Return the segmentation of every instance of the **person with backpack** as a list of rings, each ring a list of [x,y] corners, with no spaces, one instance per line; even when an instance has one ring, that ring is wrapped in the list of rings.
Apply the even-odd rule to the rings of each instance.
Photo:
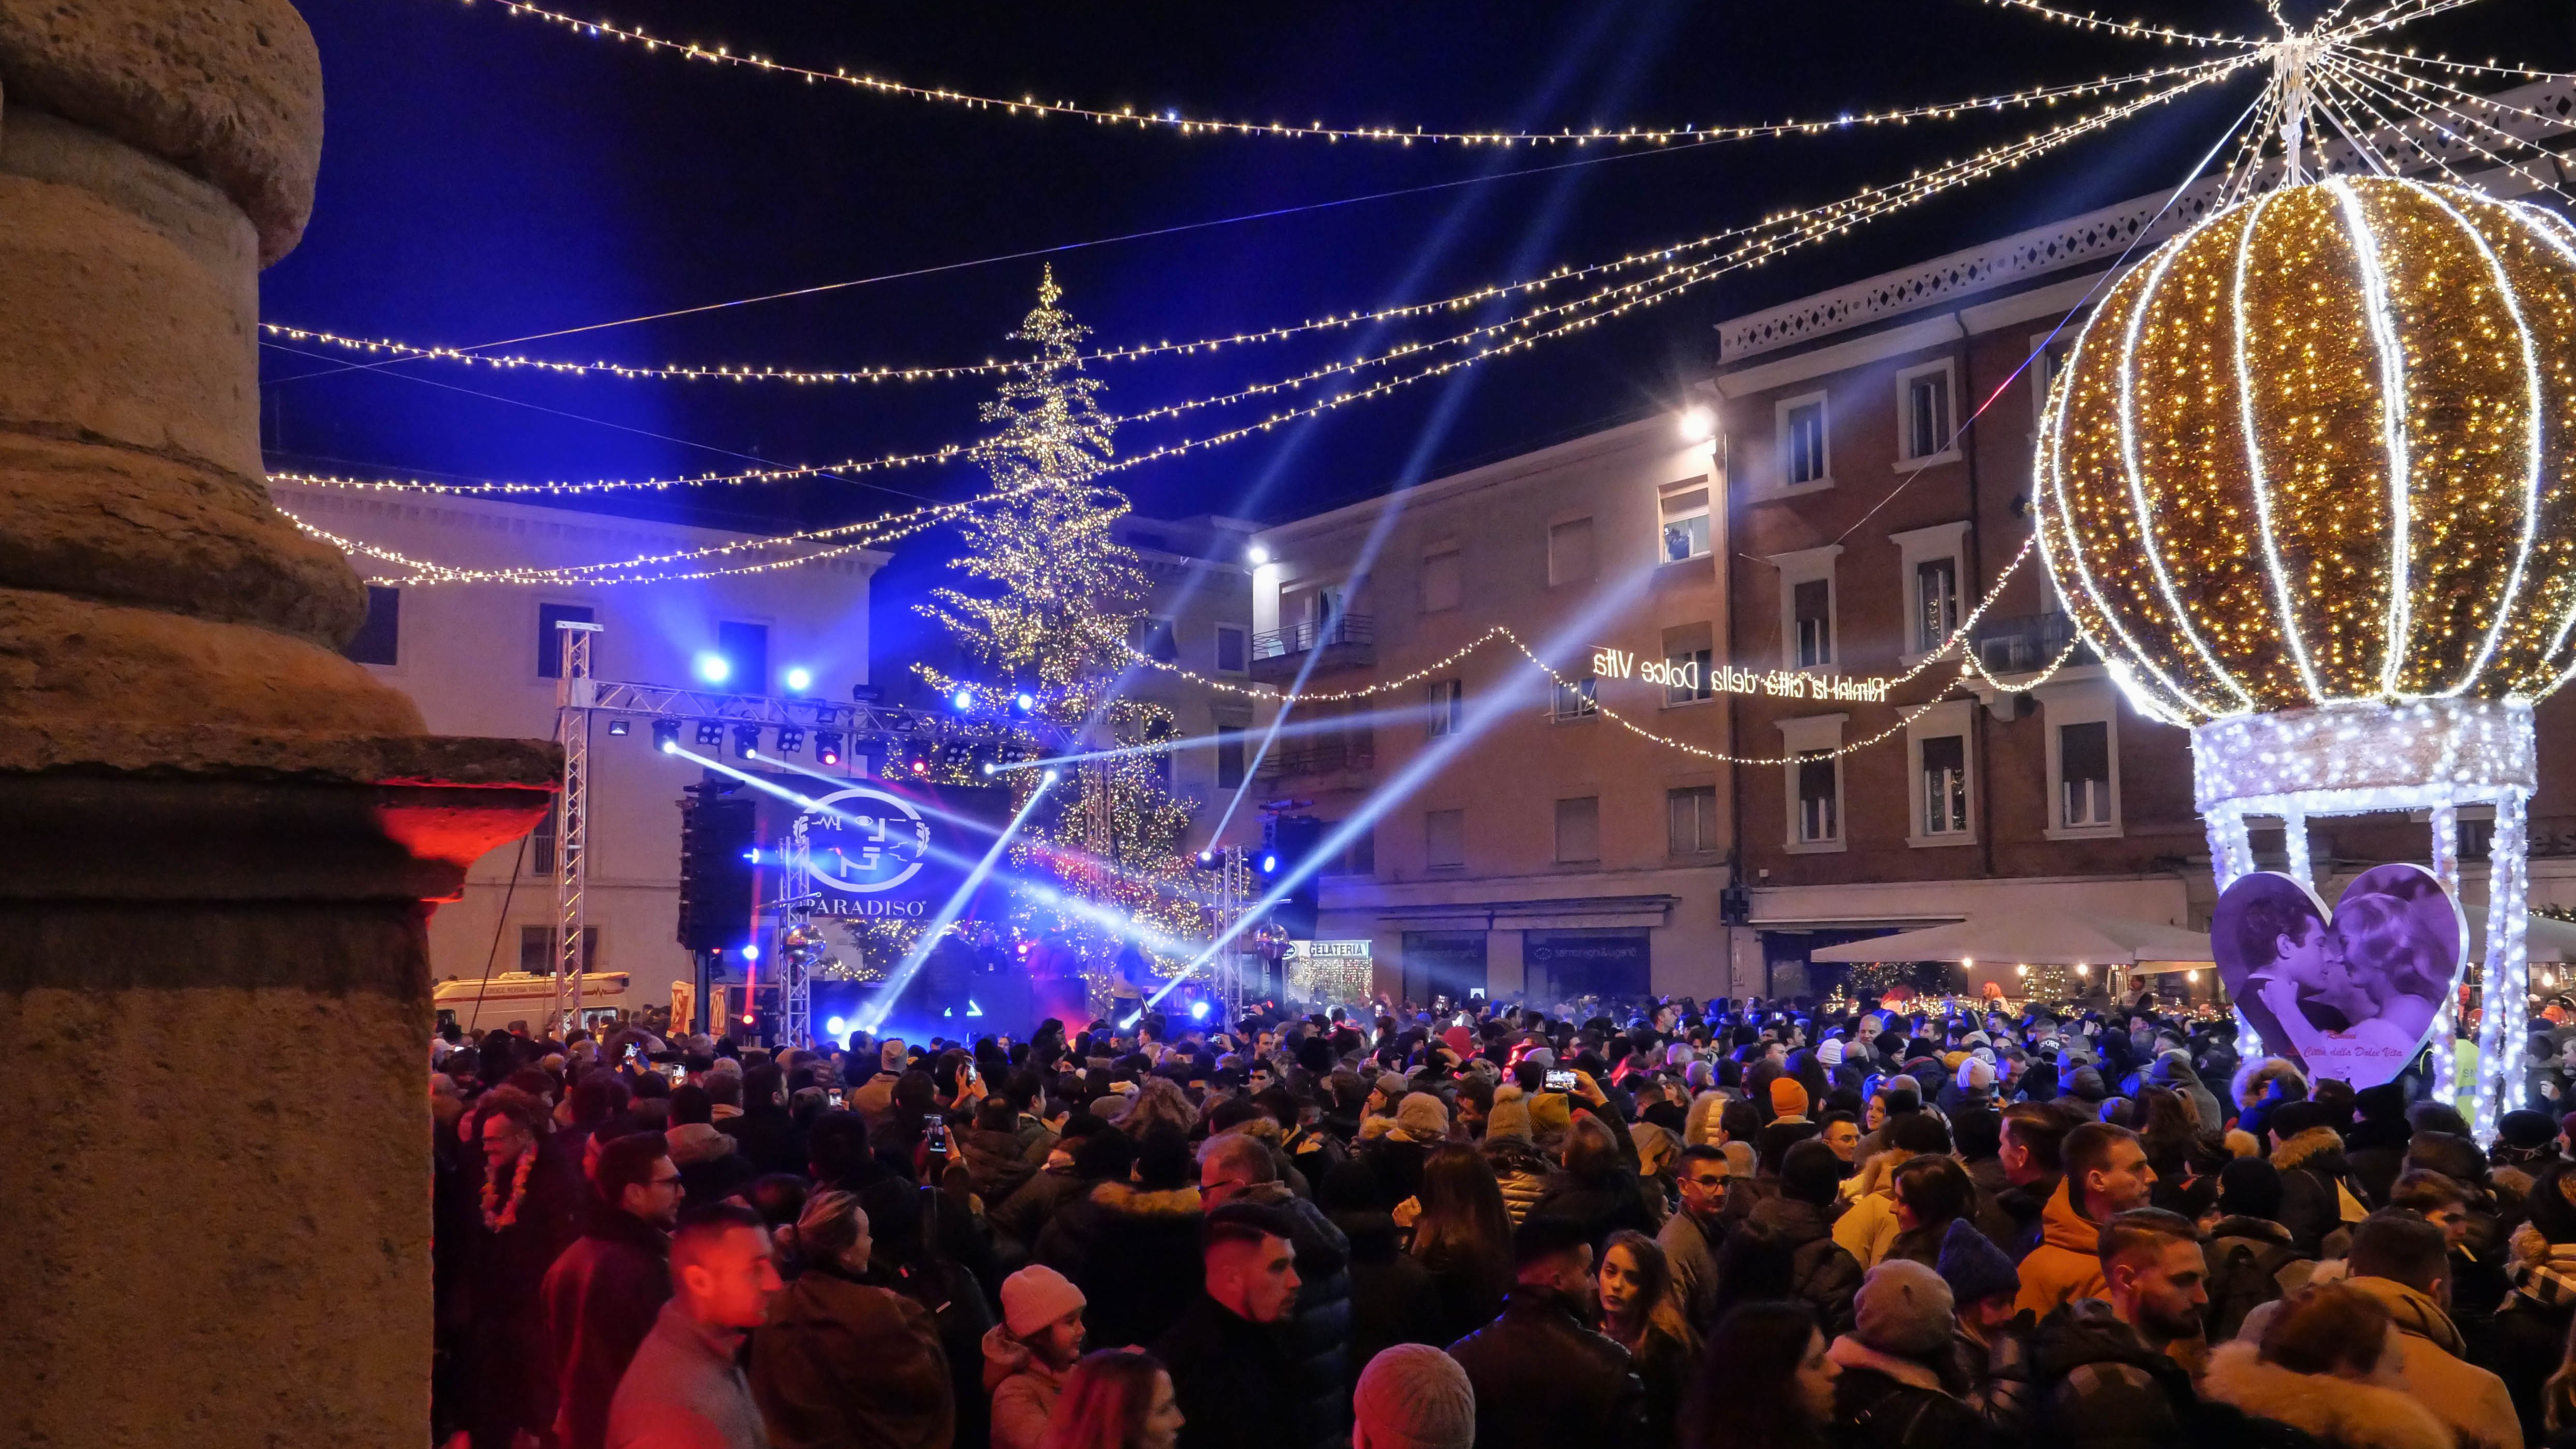
[[[2219,1173],[2219,1221],[2209,1229],[2204,1249],[2208,1275],[2207,1338],[2213,1343],[2234,1339],[2250,1313],[2306,1286],[2316,1262],[2278,1219],[2283,1191],[2279,1173],[2271,1164],[2257,1157],[2231,1160]]]

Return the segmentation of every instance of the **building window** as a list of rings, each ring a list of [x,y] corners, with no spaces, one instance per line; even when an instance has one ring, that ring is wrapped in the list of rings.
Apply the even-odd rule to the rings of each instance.
[[[1247,673],[1249,629],[1241,625],[1220,624],[1215,627],[1215,661],[1217,673],[1240,675]]]
[[[1246,771],[1245,730],[1240,726],[1219,724],[1216,728],[1216,785],[1220,788],[1237,788],[1243,783]]]
[[[552,975],[556,967],[556,944],[560,939],[558,927],[536,925],[521,927],[519,970],[536,975]],[[581,950],[581,968],[585,974],[597,970],[596,954],[598,927],[586,926],[582,929]]]
[[[1943,647],[1958,626],[1957,563],[1955,557],[1920,561],[1914,567],[1912,609],[1915,638],[1913,642],[1916,652],[1929,652]]]
[[[1597,714],[1597,679],[1588,675],[1580,679],[1559,681],[1555,689],[1553,716],[1558,722],[1590,718]]]
[[[1714,693],[1711,677],[1713,651],[1707,647],[1680,653],[1668,652],[1665,659],[1669,681],[1664,688],[1664,702],[1667,707],[1711,700]]]
[[[1786,487],[1824,484],[1830,481],[1827,429],[1826,400],[1822,394],[1786,401],[1777,406],[1781,454],[1781,476]]]
[[[1427,554],[1423,558],[1420,579],[1420,608],[1423,613],[1443,612],[1460,608],[1462,597],[1459,547],[1450,545]]]
[[[1797,841],[1803,844],[1831,843],[1839,840],[1838,762],[1830,750],[1801,751],[1794,767],[1797,790]]]
[[[529,837],[529,857],[530,873],[537,878],[553,878],[558,872],[560,809],[551,806],[540,818]]]
[[[1343,850],[1326,859],[1317,873],[1324,875],[1365,876],[1374,875],[1374,829],[1361,829],[1349,842]],[[1328,826],[1328,831],[1340,827]]]
[[[1898,375],[1899,437],[1901,459],[1907,463],[1954,457],[1956,441],[1952,416],[1952,364],[1942,361],[1906,370]]]
[[[1463,680],[1434,681],[1426,687],[1426,707],[1428,718],[1428,738],[1439,738],[1457,733],[1463,721]]]
[[[1453,869],[1464,867],[1464,852],[1463,809],[1431,810],[1425,813],[1425,865],[1427,869]]]
[[[366,587],[367,607],[364,622],[342,651],[352,661],[370,665],[392,666],[398,663],[399,643],[400,593],[397,588],[370,585]]]
[[[1137,621],[1135,628],[1137,650],[1148,658],[1165,663],[1175,663],[1179,656],[1173,621],[1166,618],[1149,616]]]
[[[536,673],[540,678],[560,678],[564,632],[556,627],[559,622],[596,623],[596,609],[587,605],[539,603],[537,612]],[[598,640],[593,638],[591,666],[595,675],[600,666],[597,650]]]
[[[1710,492],[1705,483],[1696,483],[1666,489],[1661,496],[1662,534],[1661,562],[1674,563],[1707,556],[1711,550]]]
[[[1962,835],[1968,831],[1968,795],[1964,735],[1945,735],[1920,740],[1920,777],[1922,797],[1922,833],[1927,836]]]
[[[1597,863],[1600,858],[1599,835],[1599,801],[1597,796],[1561,799],[1556,802],[1555,860],[1560,863]]]
[[[1829,666],[1833,659],[1831,608],[1831,583],[1828,578],[1798,582],[1792,586],[1792,599],[1795,653],[1795,667],[1802,669]]]
[[[2113,824],[2111,789],[2109,723],[2105,721],[2059,725],[2060,807],[2058,824],[2064,828],[2104,827]]]
[[[1583,582],[1594,578],[1595,568],[1593,522],[1589,517],[1555,524],[1549,530],[1548,582],[1552,586]]]
[[[1723,848],[1718,829],[1716,788],[1711,785],[1668,790],[1668,836],[1670,853],[1677,856],[1713,853]]]
[[[744,694],[765,694],[768,690],[768,627],[764,624],[745,622],[723,622],[718,625],[718,651],[729,667],[725,687],[730,692]]]

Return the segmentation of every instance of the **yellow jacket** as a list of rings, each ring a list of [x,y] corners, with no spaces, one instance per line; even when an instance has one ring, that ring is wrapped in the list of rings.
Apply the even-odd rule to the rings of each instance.
[[[2070,1196],[2072,1179],[2061,1181],[2042,1211],[2042,1241],[2020,1264],[2020,1292],[2014,1307],[2041,1318],[2066,1302],[2107,1295],[2107,1283],[2101,1269],[2098,1250],[2099,1226],[2077,1211]]]

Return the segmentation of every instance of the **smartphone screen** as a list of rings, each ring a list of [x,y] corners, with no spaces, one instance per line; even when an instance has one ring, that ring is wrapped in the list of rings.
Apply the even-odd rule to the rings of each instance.
[[[1570,1070],[1550,1070],[1545,1074],[1544,1085],[1547,1091],[1560,1093],[1571,1092],[1576,1087],[1577,1081],[1576,1073]]]
[[[843,1107],[844,1099],[843,1089],[833,1088],[828,1091],[827,1096],[828,1106],[834,1110],[839,1110]]]
[[[674,1086],[685,1085],[687,1069],[685,1064],[673,1063],[665,1066],[664,1070],[670,1081]]]
[[[948,1149],[948,1134],[944,1123],[934,1119],[928,1126],[926,1136],[926,1146],[929,1153],[945,1155]]]

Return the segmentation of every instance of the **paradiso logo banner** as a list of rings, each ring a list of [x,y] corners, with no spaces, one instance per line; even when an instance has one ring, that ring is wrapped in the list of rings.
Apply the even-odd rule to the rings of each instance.
[[[777,777],[780,784],[811,803],[764,797],[762,838],[770,850],[785,850],[800,823],[807,841],[808,867],[817,917],[923,919],[935,913],[989,847],[1008,811],[1008,791],[986,787],[938,787],[859,778],[836,786],[805,777]]]
[[[1601,647],[1592,653],[1592,673],[1601,680],[1634,680],[1676,691],[1722,693],[1836,701],[1884,703],[1891,685],[1884,678],[1856,678],[1820,673],[1773,669],[1760,671],[1725,665],[1702,666],[1698,659],[1642,659],[1634,652]]]

